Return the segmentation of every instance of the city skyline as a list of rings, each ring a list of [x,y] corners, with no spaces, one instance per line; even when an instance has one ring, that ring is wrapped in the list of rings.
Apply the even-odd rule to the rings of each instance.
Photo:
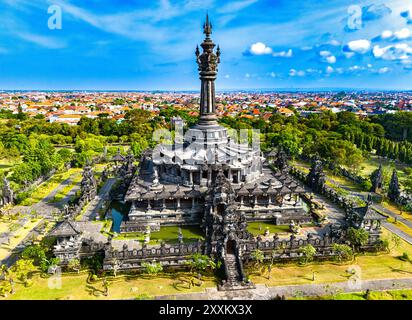
[[[152,4],[145,1],[124,1],[120,5],[107,0],[102,7],[99,1],[17,1],[1,0],[0,6],[3,25],[0,29],[0,90],[149,90],[197,91],[194,49],[200,38],[199,23],[208,11],[212,21],[215,42],[220,45],[223,59],[216,84],[219,90],[304,89],[345,88],[349,89],[412,90],[412,1],[356,1],[349,3],[340,0],[297,3],[282,1],[249,0],[227,1],[157,1]],[[61,28],[50,28],[50,19],[55,13],[56,6],[62,11]]]

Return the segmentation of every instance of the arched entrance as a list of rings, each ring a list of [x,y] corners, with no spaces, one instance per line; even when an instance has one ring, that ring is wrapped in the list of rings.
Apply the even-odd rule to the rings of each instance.
[[[226,246],[226,253],[229,254],[235,254],[236,243],[235,240],[228,240]]]

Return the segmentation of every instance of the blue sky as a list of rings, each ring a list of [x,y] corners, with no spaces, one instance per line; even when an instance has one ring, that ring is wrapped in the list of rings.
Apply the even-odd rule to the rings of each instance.
[[[193,49],[204,39],[201,28],[207,10],[213,23],[213,39],[220,45],[222,53],[217,84],[218,89],[255,88],[309,88],[332,87],[359,88],[412,89],[412,0],[375,1],[311,0],[240,0],[232,1],[210,0],[121,0],[0,0],[0,89],[118,89],[149,90],[154,89],[191,90],[200,87]],[[47,10],[52,5],[58,5],[62,13],[62,29],[50,29],[47,22],[52,15]]]

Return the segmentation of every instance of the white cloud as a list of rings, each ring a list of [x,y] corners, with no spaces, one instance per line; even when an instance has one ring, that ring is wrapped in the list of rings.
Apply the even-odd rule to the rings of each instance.
[[[229,73],[228,75],[227,73],[224,77],[224,78],[229,79],[230,77]]]
[[[369,40],[361,39],[359,40],[350,41],[347,45],[347,47],[350,51],[358,53],[363,54],[369,51],[371,46],[370,42]]]
[[[381,34],[381,38],[383,39],[387,39],[392,37],[393,36],[393,32],[389,30],[384,30]]]
[[[44,47],[51,49],[58,49],[66,47],[66,43],[58,39],[30,33],[21,31],[17,31],[13,33],[24,40],[38,45]]]
[[[374,57],[378,59],[389,60],[404,60],[409,58],[410,57],[408,56],[412,54],[412,47],[405,43],[400,43],[402,44],[391,45],[384,47],[380,47],[379,45],[375,45],[373,48],[373,53]]]
[[[298,71],[294,69],[290,69],[289,74],[289,75],[293,77],[296,76],[302,77],[303,76],[306,74],[305,71],[301,70]]]
[[[271,48],[266,46],[265,44],[261,42],[257,42],[257,43],[252,44],[249,50],[250,53],[254,55],[261,55],[270,54],[272,53],[272,49]]]
[[[391,69],[387,67],[383,67],[379,69],[378,72],[379,74],[383,74],[389,72],[390,70]]]
[[[348,68],[349,71],[358,71],[365,70],[365,67],[357,66],[359,65],[355,65]]]
[[[350,58],[356,54],[353,52],[344,52],[342,53],[346,56],[345,57],[349,59]]]
[[[330,57],[326,57],[326,61],[331,64],[332,64],[336,63],[336,57],[334,56],[328,56]]]
[[[329,65],[326,69],[326,73],[329,74],[333,73],[334,72],[334,68],[333,68],[330,66]]]
[[[284,57],[289,58],[293,56],[293,52],[292,49],[290,49],[287,51],[275,52],[272,54],[274,58],[275,57]]]
[[[408,28],[404,28],[398,31],[394,32],[394,35],[396,39],[401,40],[408,39],[411,35],[411,33],[409,29]]]
[[[331,40],[328,42],[325,43],[333,46],[340,46],[341,44],[340,42],[334,39],[332,40]]]
[[[275,78],[277,75],[273,72],[272,71],[269,75],[273,78]]]
[[[319,52],[320,56],[325,57],[327,57],[331,55],[331,52],[329,51],[321,51]]]
[[[300,48],[302,51],[309,51],[313,49],[313,47],[309,46],[304,46]]]
[[[259,0],[245,0],[241,1],[238,1],[229,3],[223,6],[219,9],[216,11],[219,13],[232,13],[236,11],[239,11],[257,2]]]
[[[336,63],[336,57],[332,55],[333,54],[329,51],[323,50],[325,51],[320,51],[319,53],[322,58],[322,61],[325,62],[332,64]]]
[[[246,73],[245,76],[245,78],[250,78],[252,76],[248,73]]]

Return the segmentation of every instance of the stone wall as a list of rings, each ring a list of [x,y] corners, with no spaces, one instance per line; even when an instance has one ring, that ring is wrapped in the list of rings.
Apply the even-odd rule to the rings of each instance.
[[[163,243],[159,246],[149,246],[145,245],[140,249],[129,250],[125,245],[122,250],[114,250],[109,244],[106,248],[104,262],[104,270],[112,270],[114,265],[118,264],[120,270],[138,269],[142,268],[142,263],[155,261],[159,262],[164,266],[180,266],[185,265],[190,258],[190,256],[196,253],[203,253],[204,249],[204,242],[199,240],[198,242],[174,244],[175,245],[167,245]]]
[[[337,191],[330,187],[325,184],[318,190],[320,194],[324,195],[326,197],[333,202],[338,205],[345,210],[348,210],[352,208],[357,205],[353,202],[353,201],[339,194]],[[306,183],[306,174],[302,171],[298,169],[295,167],[291,167],[290,172],[290,174],[297,178],[304,183]]]

